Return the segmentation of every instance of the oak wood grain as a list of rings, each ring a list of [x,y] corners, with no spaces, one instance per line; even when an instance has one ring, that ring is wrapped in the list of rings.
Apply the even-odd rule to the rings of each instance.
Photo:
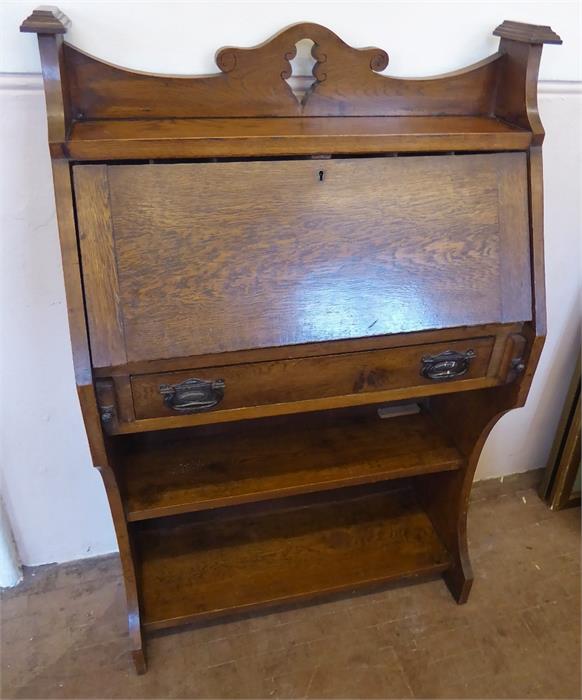
[[[77,199],[77,210],[82,269],[84,282],[92,359],[94,365],[123,363],[127,360],[117,269],[117,260],[109,200],[109,189],[106,165],[91,165],[80,168],[74,168],[74,180]]]
[[[528,260],[522,258],[527,234],[527,212],[517,206],[499,216],[500,190],[507,180],[497,176],[497,167],[509,170],[511,179],[526,178],[525,157],[517,154],[331,160],[327,162],[285,161],[108,167],[120,303],[123,316],[128,361],[133,361],[397,333],[463,325],[531,319],[531,291],[526,283],[504,316],[500,270],[502,257],[508,256],[523,277],[528,278]],[[512,236],[500,230],[504,217],[512,222]]]

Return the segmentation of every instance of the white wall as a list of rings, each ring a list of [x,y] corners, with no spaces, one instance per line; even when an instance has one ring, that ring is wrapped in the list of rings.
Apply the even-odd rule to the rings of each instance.
[[[540,75],[543,80],[581,80],[580,56],[580,6],[577,0],[536,2],[489,2],[481,0],[470,2],[419,2],[412,0],[389,2],[325,2],[268,0],[263,2],[231,1],[174,2],[161,0],[146,2],[79,0],[57,3],[73,22],[66,40],[99,58],[134,69],[170,73],[209,73],[217,71],[213,58],[217,49],[225,45],[248,46],[260,43],[281,28],[299,21],[314,21],[326,25],[353,46],[377,46],[389,51],[390,63],[387,72],[394,75],[430,75],[456,69],[494,52],[499,41],[491,32],[504,19],[551,25],[564,41],[562,48],[546,50]],[[0,72],[37,72],[40,68],[35,37],[18,35],[16,28],[38,0],[8,2],[4,0],[1,43],[6,47],[0,60]]]
[[[479,465],[478,479],[530,469],[544,465],[569,377],[569,367],[579,347],[579,307],[581,280],[579,263],[581,147],[579,129],[582,106],[580,85],[578,4],[554,2],[428,3],[407,2],[361,3],[217,2],[61,2],[61,7],[74,22],[67,40],[100,57],[136,69],[189,73],[212,72],[214,49],[226,44],[253,45],[292,21],[311,20],[326,24],[353,45],[376,45],[387,49],[391,57],[388,73],[398,75],[433,74],[460,67],[494,51],[498,43],[489,33],[503,18],[550,24],[565,40],[565,46],[544,48],[540,108],[548,135],[545,145],[547,295],[548,299],[548,340],[527,406],[505,417],[494,430]],[[36,4],[34,0],[0,4],[0,72],[1,193],[0,346],[0,457],[3,496],[23,562],[28,565],[72,559],[115,550],[115,539],[100,477],[92,468],[75,393],[47,145],[44,107],[35,37],[18,34],[18,24]]]

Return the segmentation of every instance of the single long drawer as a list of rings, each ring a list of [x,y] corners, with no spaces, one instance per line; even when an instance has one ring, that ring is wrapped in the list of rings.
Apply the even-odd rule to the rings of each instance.
[[[345,406],[351,403],[350,397],[360,397],[353,403],[363,403],[362,397],[374,402],[375,394],[400,389],[408,389],[411,396],[439,393],[443,383],[459,382],[459,390],[487,376],[495,337],[482,337],[466,340],[289,360],[260,362],[136,376],[131,378],[135,415],[137,419],[155,418],[207,411],[216,411],[346,396]]]

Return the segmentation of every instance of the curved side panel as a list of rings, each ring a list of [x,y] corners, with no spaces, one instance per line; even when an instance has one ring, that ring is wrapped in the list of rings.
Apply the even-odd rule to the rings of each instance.
[[[115,476],[111,467],[107,464],[106,466],[97,466],[103,480],[113,518],[114,525],[119,548],[125,587],[127,606],[128,626],[131,648],[131,653],[136,669],[139,674],[145,673],[147,669],[141,627],[139,603],[133,553],[122,502]]]
[[[508,411],[517,405],[517,384],[500,388],[440,396],[431,401],[431,411],[443,430],[448,433],[466,459],[465,467],[459,471],[431,475],[420,480],[417,486],[418,494],[436,530],[450,553],[454,565],[444,573],[445,581],[456,601],[460,604],[467,602],[473,580],[473,574],[469,556],[467,537],[467,517],[470,493],[477,464],[485,442],[495,424]]]
[[[388,66],[388,53],[378,48],[353,49],[322,25],[303,23],[289,27],[261,45],[251,48],[224,48],[217,53],[216,61],[221,73],[205,76],[178,76],[158,75],[127,70],[96,59],[69,45],[63,45],[71,115],[74,120],[141,118],[174,118],[331,116],[472,115],[489,114],[493,107],[493,98],[501,55],[495,54],[463,70],[436,77],[421,79],[398,79],[378,74]],[[315,82],[302,101],[298,101],[286,81],[291,75],[291,61],[296,53],[296,43],[303,39],[311,39],[314,43],[312,54],[316,61],[313,71]]]
[[[539,116],[537,100],[537,91],[538,73],[543,45],[537,44],[531,45],[503,39],[500,43],[500,49],[503,55],[504,68],[498,90],[495,114],[506,121],[524,128],[533,132],[534,136],[533,145],[541,145],[544,137],[544,130]]]
[[[494,35],[501,37],[499,50],[503,57],[503,69],[499,85],[495,111],[496,116],[533,132],[533,146],[540,146],[544,137],[544,130],[538,113],[537,94],[538,76],[543,44],[561,44],[562,40],[550,27],[509,21],[505,21],[495,29]]]
[[[61,250],[63,265],[69,322],[77,389],[93,463],[101,471],[113,517],[120,552],[128,609],[128,619],[132,653],[138,672],[145,672],[145,667],[138,597],[133,556],[129,534],[117,483],[112,469],[100,422],[93,381],[78,255],[77,250],[77,241],[72,202],[71,179],[69,164],[64,161],[53,161],[53,173]]]

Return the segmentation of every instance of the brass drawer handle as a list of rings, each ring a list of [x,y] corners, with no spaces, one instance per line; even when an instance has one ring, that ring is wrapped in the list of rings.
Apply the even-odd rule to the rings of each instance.
[[[424,356],[421,361],[421,375],[429,379],[436,381],[442,381],[459,377],[463,375],[469,370],[470,361],[477,356],[473,350],[468,350],[465,352],[460,352],[449,350],[436,355]]]
[[[192,378],[175,385],[164,384],[159,386],[160,392],[163,397],[165,405],[172,410],[185,413],[193,413],[212,409],[221,402],[224,396],[225,384],[224,379],[206,380]]]

